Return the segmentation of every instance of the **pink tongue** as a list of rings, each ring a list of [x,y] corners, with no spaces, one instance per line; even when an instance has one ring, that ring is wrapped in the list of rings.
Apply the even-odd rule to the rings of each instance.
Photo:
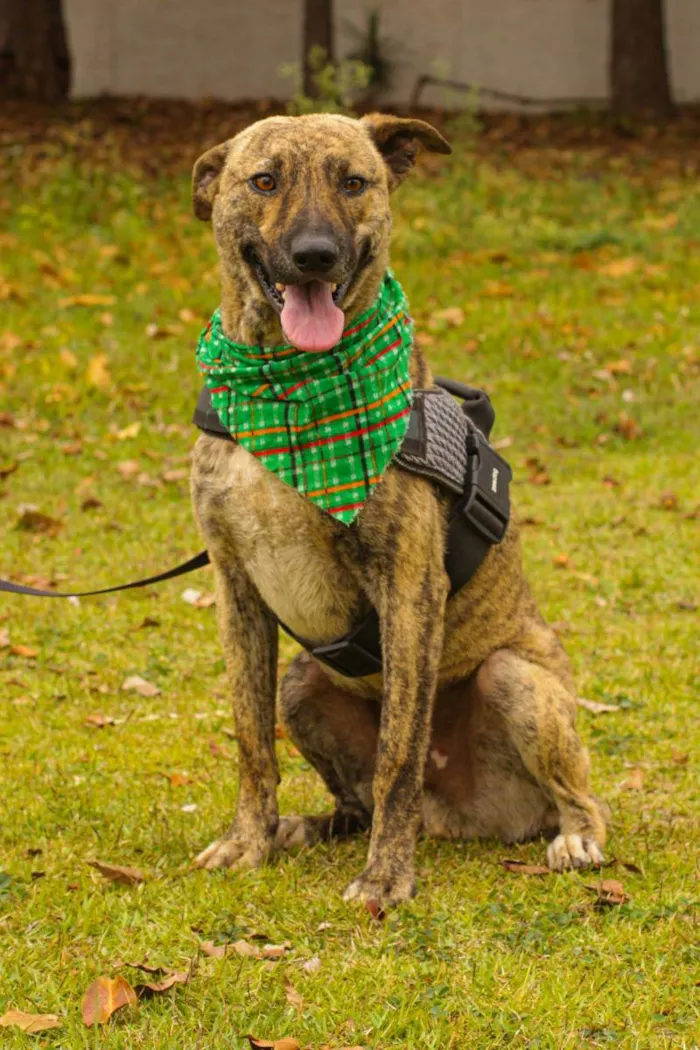
[[[287,285],[284,295],[284,304],[281,315],[281,321],[284,334],[288,341],[299,350],[310,352],[323,352],[332,349],[341,339],[344,326],[344,314],[333,302],[330,284],[318,281],[311,281],[302,285]]]

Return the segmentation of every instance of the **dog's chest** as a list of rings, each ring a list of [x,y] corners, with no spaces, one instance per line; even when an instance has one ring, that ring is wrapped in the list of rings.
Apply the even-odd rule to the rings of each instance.
[[[264,467],[244,448],[216,441],[217,449],[197,446],[194,459],[193,484],[197,514],[208,546],[241,561],[264,601],[280,619],[298,635],[313,641],[328,641],[344,633],[352,624],[360,598],[360,588],[338,557],[334,536],[338,525]]]

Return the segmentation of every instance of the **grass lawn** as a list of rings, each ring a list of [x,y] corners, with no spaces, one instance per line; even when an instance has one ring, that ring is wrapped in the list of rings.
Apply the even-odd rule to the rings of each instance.
[[[530,877],[504,871],[504,857],[542,863],[544,844],[419,842],[419,897],[381,923],[340,899],[344,886],[362,869],[367,841],[321,846],[252,874],[192,871],[189,860],[226,826],[234,805],[236,751],[207,572],[143,591],[72,602],[0,597],[0,1009],[59,1014],[63,1027],[33,1036],[2,1028],[1,1047],[220,1050],[247,1045],[245,1036],[297,1038],[305,1048],[690,1048],[698,1046],[697,805],[698,453],[700,438],[700,195],[691,154],[662,138],[610,141],[595,126],[560,144],[556,132],[512,145],[506,122],[479,138],[459,140],[454,158],[426,165],[397,193],[394,268],[409,294],[421,341],[438,371],[486,387],[496,404],[496,432],[513,466],[528,574],[546,617],[557,625],[576,667],[581,695],[615,710],[580,713],[580,729],[592,753],[594,786],[612,807],[614,826],[607,854],[618,861],[603,872]],[[165,569],[201,549],[189,505],[186,464],[196,433],[189,423],[199,384],[194,362],[195,336],[219,300],[212,233],[189,214],[188,172],[199,151],[226,135],[225,121],[182,144],[187,112],[163,149],[135,115],[112,124],[90,109],[72,111],[61,126],[4,124],[0,300],[0,576],[66,589],[104,586]],[[85,1028],[79,1008],[84,991],[98,975],[144,979],[119,961],[144,961],[193,973],[189,983],[121,1011],[103,1028]],[[284,737],[279,740],[282,812],[324,810],[328,801],[315,774]],[[200,945],[243,941],[291,945],[278,962],[243,956],[208,957]],[[134,887],[106,881],[88,859],[141,868],[147,879]],[[620,879],[629,899],[621,905],[595,907],[600,878]],[[159,689],[151,698],[122,687],[135,674]],[[203,593],[199,607],[182,599],[186,587]]]

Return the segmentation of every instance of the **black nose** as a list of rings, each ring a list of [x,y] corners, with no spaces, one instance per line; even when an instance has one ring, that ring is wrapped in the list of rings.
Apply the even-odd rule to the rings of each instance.
[[[328,271],[338,262],[339,252],[334,240],[324,234],[318,234],[300,233],[294,239],[291,246],[291,252],[293,260],[298,269],[305,273],[324,273]]]

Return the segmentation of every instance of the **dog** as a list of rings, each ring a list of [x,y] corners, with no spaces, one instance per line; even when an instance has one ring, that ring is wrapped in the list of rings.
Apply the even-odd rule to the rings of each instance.
[[[277,477],[240,444],[202,434],[193,452],[192,493],[195,515],[209,552],[216,583],[217,613],[232,695],[239,754],[239,795],[231,828],[195,859],[205,869],[258,867],[278,851],[371,829],[366,867],[345,891],[345,898],[394,904],[415,894],[414,854],[417,835],[520,841],[545,834],[549,868],[559,870],[602,864],[606,829],[605,807],[589,791],[589,757],[575,729],[576,693],[572,672],[559,639],[541,617],[523,575],[517,524],[512,519],[502,543],[492,547],[473,578],[451,598],[444,563],[448,502],[430,482],[391,465],[351,527],[341,524]],[[331,296],[348,324],[372,304],[389,263],[390,195],[410,172],[420,147],[446,155],[452,149],[437,130],[424,121],[375,114],[356,119],[337,114],[264,118],[203,155],[193,167],[193,206],[196,217],[212,223],[222,271],[221,327],[229,338],[257,348],[285,343],[279,311],[290,292]],[[302,651],[276,689],[278,619],[313,643],[329,642],[348,632],[373,606],[381,623],[383,673],[363,678],[345,678]],[[277,692],[280,716],[294,744],[320,775],[334,799],[334,812],[315,816],[278,816],[275,729]],[[413,388],[429,388],[434,381],[423,355],[414,347],[409,364]]]

